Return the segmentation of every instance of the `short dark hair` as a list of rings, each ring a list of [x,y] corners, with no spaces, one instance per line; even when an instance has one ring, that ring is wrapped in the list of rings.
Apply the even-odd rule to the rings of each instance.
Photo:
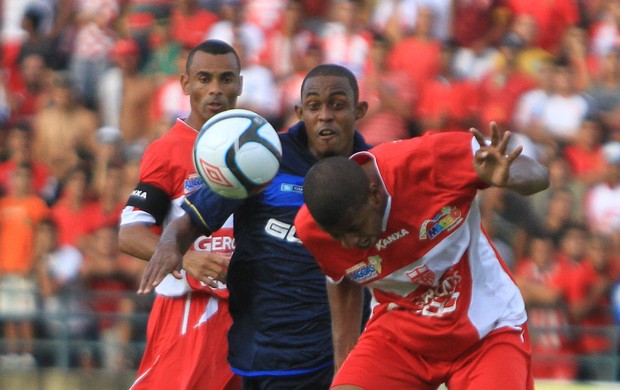
[[[303,190],[304,200],[311,214],[317,223],[323,228],[328,228],[337,226],[346,220],[352,213],[357,210],[367,202],[369,195],[369,179],[361,166],[345,157],[339,156],[324,158],[316,163],[308,172],[304,180]]]
[[[311,78],[319,76],[330,76],[343,77],[347,79],[353,91],[354,98],[354,102],[357,103],[359,99],[359,89],[357,80],[354,74],[350,70],[343,66],[335,64],[321,64],[311,69],[305,77],[302,83],[301,90],[303,94],[303,92],[306,82]],[[303,101],[303,95],[302,98]]]
[[[192,48],[188,55],[186,63],[186,73],[189,74],[189,70],[194,56],[196,52],[203,52],[214,55],[223,55],[231,53],[235,56],[238,69],[240,72],[241,66],[239,57],[236,51],[232,46],[225,42],[220,40],[214,39],[209,39],[199,44]]]

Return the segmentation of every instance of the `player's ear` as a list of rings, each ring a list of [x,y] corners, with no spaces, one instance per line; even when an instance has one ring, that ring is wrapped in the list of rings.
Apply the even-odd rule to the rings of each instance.
[[[189,95],[189,78],[186,73],[182,73],[180,76],[180,83],[182,87],[183,91],[185,95]]]
[[[355,111],[355,119],[358,120],[362,119],[366,114],[368,110],[368,103],[365,101],[360,101],[356,104]]]
[[[303,108],[301,106],[297,105],[296,104],[294,108],[298,119],[301,120],[302,120]]]
[[[382,185],[376,182],[372,181],[370,182],[369,201],[369,202],[373,207],[378,208],[383,204],[383,200],[384,194]]]
[[[239,90],[237,96],[240,96],[242,94],[243,90],[243,77],[241,74],[239,77]]]

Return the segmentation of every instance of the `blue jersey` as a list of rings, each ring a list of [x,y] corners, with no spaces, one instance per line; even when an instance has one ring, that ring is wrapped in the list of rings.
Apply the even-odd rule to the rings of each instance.
[[[205,186],[187,197],[182,207],[205,233],[217,230],[230,214],[234,213],[234,231],[236,246],[228,271],[227,283],[230,294],[230,312],[234,321],[229,333],[229,361],[234,372],[246,376],[271,375],[294,375],[314,371],[333,364],[331,321],[325,284],[325,276],[314,259],[297,238],[293,224],[296,215],[303,202],[303,183],[306,173],[318,160],[308,151],[305,127],[301,122],[280,135],[283,153],[279,172],[270,184],[259,194],[242,200],[224,198],[211,191]],[[355,133],[354,151],[366,150],[370,148],[360,135]]]

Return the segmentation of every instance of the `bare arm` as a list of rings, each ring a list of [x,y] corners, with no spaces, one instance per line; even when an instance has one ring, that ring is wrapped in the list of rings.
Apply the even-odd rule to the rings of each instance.
[[[491,122],[491,141],[489,145],[482,134],[476,129],[469,130],[474,135],[480,146],[474,157],[474,167],[479,177],[490,185],[511,190],[523,195],[529,195],[546,189],[549,184],[549,178],[548,169],[533,159],[521,155],[522,146],[517,147],[511,153],[505,154],[511,133],[507,131],[500,136],[496,123]]]
[[[335,373],[340,368],[346,358],[357,342],[361,329],[363,306],[363,287],[353,282],[348,279],[344,278],[339,284],[327,283],[327,288],[332,320],[332,333],[334,348],[334,355]]]
[[[212,252],[200,250],[194,250],[186,252],[183,256],[183,261],[182,268],[194,277],[212,287],[217,287],[217,281],[225,283],[230,256]],[[150,260],[155,252],[160,236],[151,230],[147,225],[136,223],[122,226],[119,233],[119,243],[122,251],[133,256],[146,261]]]
[[[539,283],[534,283],[522,278],[517,277],[516,279],[520,290],[527,305],[536,306],[547,306],[562,304],[562,294],[560,290],[547,285],[543,285]]]
[[[153,255],[160,238],[158,234],[151,230],[147,225],[140,223],[131,223],[133,224],[121,225],[119,232],[119,246],[121,251],[137,258],[148,261]]]
[[[183,256],[190,246],[193,241],[200,235],[200,232],[187,213],[170,222],[164,230],[146,269],[143,274],[138,292],[140,294],[147,294],[162,281],[167,274],[172,273],[175,277],[181,278],[180,270],[183,264]]]

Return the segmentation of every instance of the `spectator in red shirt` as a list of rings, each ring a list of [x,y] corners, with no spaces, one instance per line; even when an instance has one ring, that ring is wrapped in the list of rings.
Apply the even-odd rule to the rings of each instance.
[[[78,166],[73,168],[69,174],[63,188],[59,199],[52,207],[51,212],[52,218],[58,227],[58,232],[59,244],[63,245],[67,244],[72,245],[83,251],[87,247],[88,236],[94,229],[94,216],[97,215],[97,203],[93,200],[90,188],[90,180],[88,170],[83,167]]]
[[[408,138],[414,135],[410,131],[410,124],[413,118],[412,109],[415,99],[415,92],[409,88],[411,81],[407,73],[399,70],[392,70],[386,67],[386,54],[389,50],[391,45],[387,38],[380,34],[374,34],[369,60],[365,72],[365,77],[360,87],[360,96],[369,103],[369,110],[366,115],[359,123],[358,129],[369,144],[376,145],[385,142]]]
[[[133,292],[136,286],[136,280],[133,274],[122,267],[120,261],[123,256],[119,250],[117,241],[118,231],[115,225],[104,225],[95,230],[93,244],[86,253],[81,272],[85,285],[89,290],[88,300],[93,310],[100,315],[99,320],[99,336],[102,341],[101,346],[101,367],[118,371],[127,368],[129,356],[125,348],[131,339],[132,327],[130,316],[134,312],[133,300],[129,294]]]
[[[529,244],[528,257],[523,259],[519,262],[515,272],[516,279],[525,301],[528,314],[528,323],[531,334],[533,368],[535,378],[574,380],[577,375],[577,362],[572,356],[574,352],[570,338],[568,316],[562,294],[562,289],[558,279],[561,274],[560,264],[555,259],[555,245],[551,236],[542,234],[532,238]]]
[[[500,50],[504,63],[485,75],[480,82],[479,86],[480,106],[480,119],[481,123],[486,123],[490,121],[496,121],[499,126],[509,128],[512,120],[514,111],[518,100],[525,92],[536,86],[535,80],[518,69],[516,61],[519,53],[523,46],[522,40],[512,32],[504,36],[500,45]]]
[[[9,114],[8,120],[9,124],[14,124],[22,122],[32,123],[37,112],[44,107],[48,103],[49,95],[48,81],[49,69],[45,64],[45,59],[41,54],[35,53],[30,53],[21,58],[18,63],[17,72],[9,73],[5,74]]]
[[[495,44],[499,41],[506,30],[509,19],[509,14],[508,10],[505,6],[505,0],[492,0],[482,1],[460,0],[453,0],[453,7],[454,11],[452,20],[453,26],[452,31],[452,35],[459,45],[479,51],[487,46]]]
[[[172,38],[183,46],[192,47],[202,42],[205,35],[218,20],[217,15],[203,8],[198,4],[198,0],[176,0],[175,5],[171,13],[171,17],[170,22],[171,26]]]
[[[532,15],[536,21],[539,28],[539,33],[537,38],[536,45],[548,51],[553,54],[557,54],[560,48],[563,35],[568,27],[576,25],[579,21],[580,16],[577,2],[573,0],[557,0],[541,2],[533,2],[529,0],[507,0],[508,5],[513,15],[518,15],[524,13]]]
[[[588,186],[599,182],[604,179],[606,163],[602,148],[603,132],[599,118],[592,116],[588,116],[582,121],[579,129],[570,142],[564,147],[563,152],[576,178]]]
[[[427,80],[422,84],[419,94],[419,100],[416,116],[420,122],[421,130],[446,131],[457,131],[467,129],[471,127],[478,127],[478,114],[479,108],[476,90],[477,86],[473,81],[459,78],[454,71],[453,62],[455,47],[453,43],[449,42],[442,46],[439,74],[435,78]]]
[[[589,46],[592,52],[597,58],[601,60],[615,49],[620,38],[620,2],[614,0],[610,1],[605,1],[601,2],[600,9],[589,28]]]
[[[0,164],[0,192],[11,192],[11,177],[20,164],[29,164],[31,168],[32,181],[31,183],[33,191],[47,200],[53,196],[46,191],[53,190],[53,185],[49,170],[44,164],[36,160],[32,152],[32,145],[30,140],[33,132],[29,126],[19,124],[9,129],[6,142],[8,159]]]
[[[572,323],[577,326],[580,331],[576,336],[576,352],[581,354],[579,379],[601,379],[610,377],[609,372],[614,372],[615,368],[603,363],[602,357],[614,353],[616,345],[611,342],[614,322],[609,306],[610,290],[618,270],[613,270],[609,250],[609,242],[604,236],[591,236],[583,226],[580,233],[574,233],[582,236],[585,241],[580,238],[572,245],[576,246],[582,244],[583,257],[578,266],[572,270],[575,274],[567,288],[571,291],[568,305],[572,319]]]
[[[433,14],[429,8],[419,8],[418,19],[414,34],[405,37],[394,45],[388,56],[387,63],[389,69],[407,72],[412,82],[411,88],[414,90],[419,90],[421,85],[427,80],[435,78],[439,72],[441,52],[441,43],[432,36]]]

